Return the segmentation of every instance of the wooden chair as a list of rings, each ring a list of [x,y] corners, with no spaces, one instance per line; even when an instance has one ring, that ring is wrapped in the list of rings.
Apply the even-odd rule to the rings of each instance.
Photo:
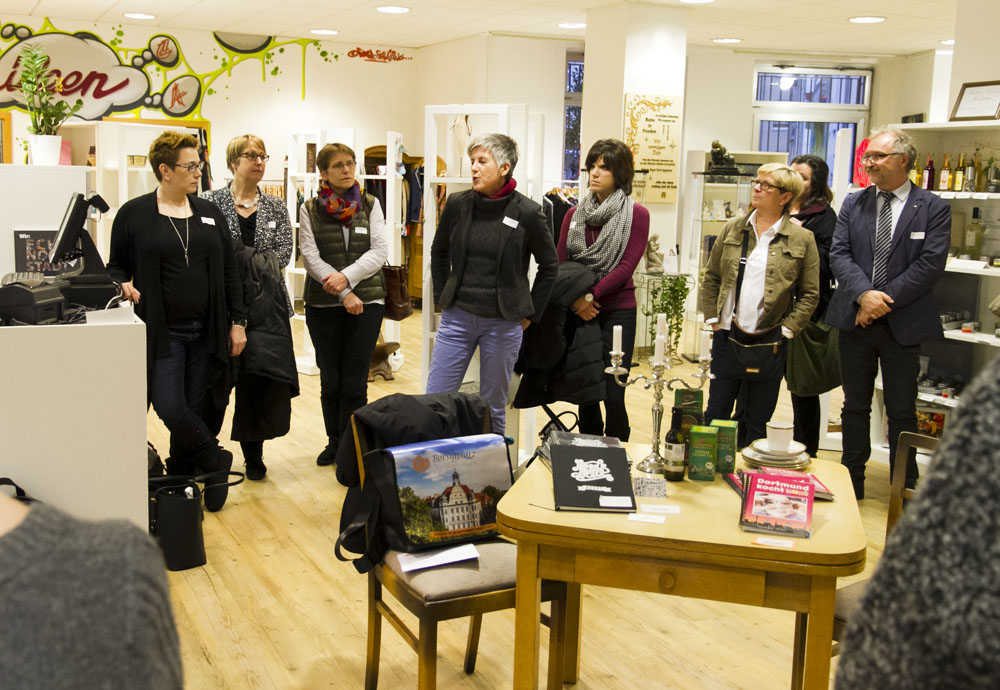
[[[516,545],[502,538],[475,544],[480,557],[476,560],[404,574],[399,565],[399,552],[389,550],[380,563],[368,572],[368,627],[365,690],[376,690],[378,681],[382,617],[387,620],[418,655],[418,690],[433,690],[436,686],[437,626],[440,621],[471,616],[464,666],[466,674],[474,673],[483,613],[515,608]],[[561,649],[557,642],[565,634],[566,598],[566,583],[546,581],[542,583],[542,600],[551,602],[551,617],[542,615],[542,622],[550,626],[550,650]],[[372,436],[362,423],[352,415],[352,426],[362,486],[365,480],[362,457],[370,446]],[[384,598],[383,590],[388,591],[394,599],[418,619],[418,631],[412,631]],[[489,416],[485,415],[485,431],[489,431]],[[559,677],[558,688],[563,685]]]
[[[902,432],[899,437],[891,479],[886,530],[886,540],[903,511],[904,499],[909,500],[916,495],[916,489],[905,489],[906,466],[911,449],[919,448],[931,452],[937,448],[938,442],[936,438],[910,432]],[[858,609],[868,583],[867,579],[852,583],[837,590],[834,620],[832,657],[840,654],[840,641],[850,618]]]

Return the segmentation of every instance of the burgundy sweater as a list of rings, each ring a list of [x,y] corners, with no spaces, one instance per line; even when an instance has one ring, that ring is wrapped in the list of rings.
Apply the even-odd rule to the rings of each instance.
[[[629,241],[619,265],[593,287],[591,291],[596,302],[600,303],[600,311],[604,312],[637,307],[633,275],[645,251],[649,233],[649,211],[644,207],[635,203]],[[567,238],[570,224],[576,208],[572,208],[564,215],[557,248],[560,263],[568,261]],[[585,235],[588,248],[600,233],[602,227],[588,226]]]

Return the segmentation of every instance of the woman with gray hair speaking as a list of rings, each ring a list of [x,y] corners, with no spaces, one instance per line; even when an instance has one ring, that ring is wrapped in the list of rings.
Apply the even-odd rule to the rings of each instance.
[[[511,374],[520,347],[523,329],[532,321],[540,320],[550,295],[557,270],[558,261],[551,233],[540,205],[515,191],[516,181],[511,177],[518,158],[517,143],[506,135],[493,133],[475,136],[467,147],[472,173],[472,189],[450,195],[432,243],[431,260],[434,300],[442,308],[442,318],[435,339],[427,382],[427,393],[458,391],[475,348],[480,348],[480,394],[489,405],[493,432],[503,434],[505,429],[505,408]],[[532,255],[538,266],[533,285],[529,286],[528,270]]]

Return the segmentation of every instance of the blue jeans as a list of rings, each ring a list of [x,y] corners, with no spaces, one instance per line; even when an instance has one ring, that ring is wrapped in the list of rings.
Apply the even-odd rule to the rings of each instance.
[[[208,365],[207,337],[202,324],[196,322],[168,327],[169,356],[152,361],[149,383],[150,400],[155,411],[170,432],[170,456],[178,460],[188,460],[200,452],[217,444],[215,436],[209,429],[199,413],[205,396]]]
[[[503,434],[505,430],[505,410],[511,377],[521,344],[523,330],[520,322],[513,322],[500,318],[479,317],[458,308],[452,307],[443,312],[433,347],[425,393],[455,392],[459,389],[476,347],[480,348],[480,395],[489,406],[493,433]]]
[[[367,387],[369,370],[385,311],[384,304],[366,303],[360,315],[351,315],[342,307],[318,307],[307,305],[305,309],[306,322],[316,353],[316,363],[320,370],[321,404],[329,445],[337,446],[349,423],[350,417],[356,410],[367,404]]]
[[[615,437],[624,442],[629,440],[630,425],[625,402],[625,389],[616,383],[610,375],[606,375],[607,396],[604,403],[607,420],[602,420],[600,404],[597,402],[579,406],[579,426],[578,431],[582,433]],[[613,326],[622,325],[622,348],[624,352],[622,365],[627,371],[631,367],[636,331],[636,307],[605,312],[600,312],[596,318],[601,327],[605,368],[611,365],[610,353],[613,343]]]

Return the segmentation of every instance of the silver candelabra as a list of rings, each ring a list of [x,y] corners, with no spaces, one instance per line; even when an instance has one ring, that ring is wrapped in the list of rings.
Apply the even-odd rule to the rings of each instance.
[[[662,473],[665,469],[664,459],[659,452],[660,444],[660,434],[663,411],[662,399],[664,386],[669,390],[674,390],[675,383],[689,390],[702,389],[706,381],[715,377],[710,373],[711,357],[703,356],[699,358],[700,371],[692,376],[698,380],[697,385],[692,385],[680,377],[666,378],[665,374],[670,368],[669,357],[664,361],[652,363],[652,377],[641,374],[628,380],[628,370],[621,366],[624,353],[611,350],[611,365],[605,369],[605,373],[611,375],[616,383],[623,388],[637,383],[641,380],[645,381],[643,388],[648,390],[652,385],[654,392],[654,402],[652,408],[653,427],[652,452],[635,466],[638,471],[646,473]]]

